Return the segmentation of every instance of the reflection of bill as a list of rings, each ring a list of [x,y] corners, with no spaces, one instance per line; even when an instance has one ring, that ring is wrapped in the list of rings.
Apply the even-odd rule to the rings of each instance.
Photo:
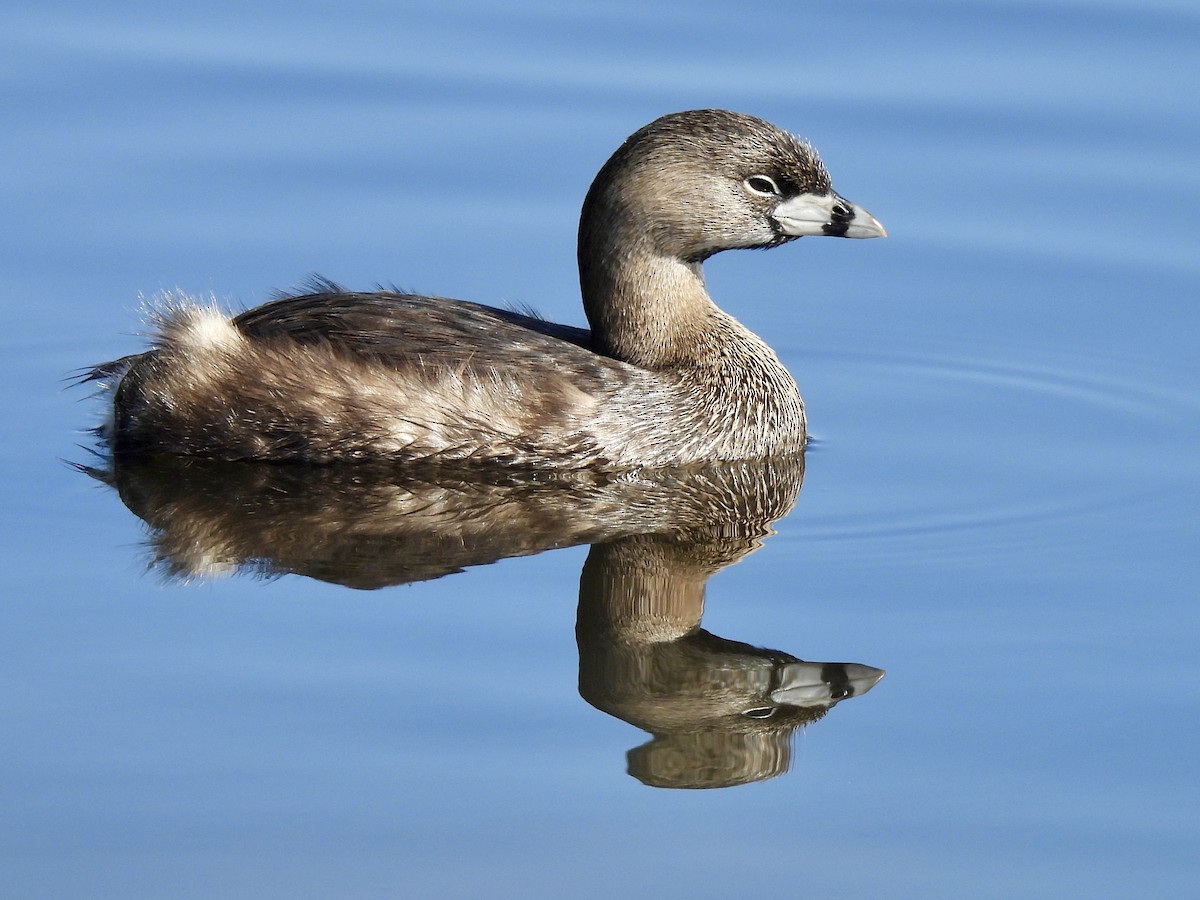
[[[882,670],[853,663],[816,663],[714,636],[700,628],[707,578],[759,547],[774,521],[792,509],[803,479],[803,457],[620,474],[572,473],[553,476],[496,469],[411,468],[379,463],[314,467],[228,462],[163,456],[110,459],[108,467],[84,470],[117,488],[125,504],[148,524],[154,562],[167,577],[186,580],[243,571],[259,574],[293,573],[365,589],[430,579],[504,558],[579,544],[592,544],[581,578],[577,628],[581,694],[590,704],[653,734],[655,739],[629,753],[629,772],[649,785],[679,787],[723,787],[772,777],[786,771],[795,728],[817,720],[838,701],[868,691],[883,675]]]

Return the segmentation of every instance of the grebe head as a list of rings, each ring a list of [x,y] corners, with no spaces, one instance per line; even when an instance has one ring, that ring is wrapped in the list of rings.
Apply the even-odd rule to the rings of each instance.
[[[696,110],[665,115],[632,134],[599,171],[585,199],[579,227],[578,256],[582,296],[597,350],[648,368],[663,368],[694,357],[716,319],[715,308],[703,286],[700,264],[708,257],[725,249],[773,247],[806,235],[867,238],[886,234],[875,217],[832,191],[829,175],[811,145],[756,117],[722,110]]]
[[[723,110],[696,110],[665,115],[632,134],[600,170],[586,198],[580,228],[581,265],[598,236],[618,233],[628,239],[634,229],[647,253],[696,263],[724,249],[770,247],[807,235],[862,238],[884,236],[885,230],[871,214],[833,192],[829,175],[812,145],[758,118]]]

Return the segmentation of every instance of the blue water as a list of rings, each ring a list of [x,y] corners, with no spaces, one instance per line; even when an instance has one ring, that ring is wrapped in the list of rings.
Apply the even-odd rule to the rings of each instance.
[[[0,257],[4,429],[0,656],[0,895],[16,897],[489,897],[728,896],[782,891],[855,897],[1182,897],[1200,880],[1199,526],[1200,334],[1198,9],[1186,2],[717,3],[339,3],[17,3],[1,11]],[[486,302],[530,304],[549,318],[581,324],[573,260],[577,207],[594,172],[625,135],[663,112],[699,106],[734,107],[808,136],[822,152],[837,189],[886,223],[887,241],[805,241],[768,253],[723,254],[706,266],[712,295],[774,346],[802,387],[815,437],[797,504],[759,549],[709,579],[702,627],[728,640],[888,670],[884,681],[792,735],[789,771],[717,790],[648,787],[626,770],[651,735],[582,700],[576,621],[586,546],[522,556],[411,585],[360,591],[302,575],[229,574],[194,541],[209,576],[171,580],[154,561],[153,535],[114,491],[77,472],[101,407],[67,380],[75,369],[138,349],[140,296],[177,288],[248,306],[317,272],[359,289],[381,283]]]

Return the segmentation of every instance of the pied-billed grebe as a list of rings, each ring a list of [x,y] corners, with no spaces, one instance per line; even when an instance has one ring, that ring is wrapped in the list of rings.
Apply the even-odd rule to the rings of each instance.
[[[804,235],[874,238],[886,232],[869,213],[837,195],[812,147],[760,119],[718,109],[665,115],[631,135],[601,169],[584,200],[577,248],[582,296],[591,331],[466,302],[391,292],[352,293],[324,284],[318,292],[276,300],[230,319],[213,308],[178,299],[158,312],[154,349],[96,368],[93,376],[116,382],[108,437],[115,451],[140,449],[227,459],[326,461],[362,457],[445,461],[476,460],[539,467],[661,467],[705,460],[762,458],[802,450],[806,436],[803,404],[792,377],[765,343],[714,305],[704,287],[700,263],[719,250],[776,246]]]

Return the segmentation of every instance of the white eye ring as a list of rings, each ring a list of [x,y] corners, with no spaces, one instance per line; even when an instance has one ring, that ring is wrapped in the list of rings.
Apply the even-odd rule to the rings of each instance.
[[[747,177],[743,183],[748,190],[755,194],[762,196],[780,196],[781,192],[775,181],[771,177],[766,175],[757,174]]]

